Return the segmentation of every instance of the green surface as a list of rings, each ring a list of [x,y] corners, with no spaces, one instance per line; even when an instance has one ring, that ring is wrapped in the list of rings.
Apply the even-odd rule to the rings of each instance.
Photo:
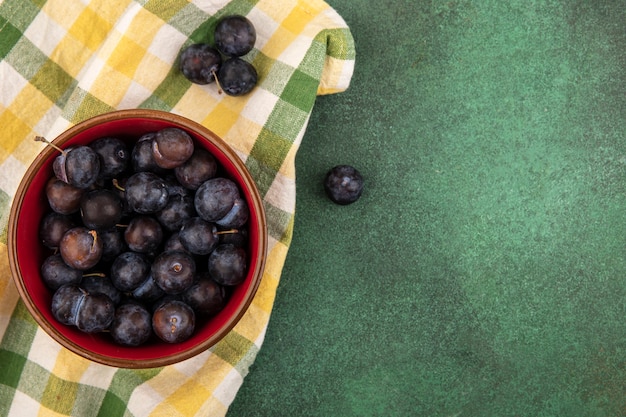
[[[626,50],[626,1],[414,1],[330,0],[352,29],[358,53],[352,87],[344,94],[319,98],[297,160],[297,208],[294,234],[264,346],[229,411],[229,416],[607,416],[626,416]],[[324,197],[321,182],[326,170],[337,163],[355,165],[367,179],[363,198],[351,206],[336,206]]]

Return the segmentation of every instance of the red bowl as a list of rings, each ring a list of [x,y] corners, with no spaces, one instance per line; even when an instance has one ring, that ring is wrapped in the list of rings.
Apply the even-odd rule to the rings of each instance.
[[[39,325],[56,341],[73,352],[90,360],[115,367],[136,368],[160,367],[178,362],[199,354],[214,345],[232,329],[247,310],[257,290],[263,275],[267,250],[267,228],[262,200],[255,183],[244,164],[234,151],[220,138],[203,126],[179,115],[153,110],[133,109],[102,114],[71,127],[56,138],[53,143],[62,148],[87,144],[100,137],[115,136],[128,141],[135,141],[143,134],[169,127],[177,127],[189,132],[196,144],[205,148],[219,161],[228,176],[238,184],[250,208],[248,256],[249,267],[245,281],[234,288],[224,309],[215,316],[205,321],[199,321],[192,337],[183,343],[171,344],[155,340],[138,347],[127,347],[116,344],[107,334],[86,334],[73,327],[64,325],[55,320],[50,309],[52,293],[42,281],[40,270],[43,261],[51,252],[41,244],[39,237],[39,225],[44,215],[50,210],[44,191],[47,181],[53,176],[52,163],[59,152],[49,146],[43,149],[27,170],[16,192],[10,213],[8,231],[9,258],[12,275],[22,300]]]

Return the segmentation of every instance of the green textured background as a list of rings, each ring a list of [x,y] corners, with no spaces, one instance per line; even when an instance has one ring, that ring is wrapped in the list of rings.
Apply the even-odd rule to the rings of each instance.
[[[343,94],[319,98],[297,160],[297,209],[294,235],[264,346],[229,411],[229,416],[517,416],[618,417],[626,414],[626,1],[511,0],[453,1],[329,0],[350,26],[356,42],[357,63],[351,88]],[[324,197],[321,181],[330,166],[347,163],[356,166],[367,180],[363,198],[351,206],[336,206]]]

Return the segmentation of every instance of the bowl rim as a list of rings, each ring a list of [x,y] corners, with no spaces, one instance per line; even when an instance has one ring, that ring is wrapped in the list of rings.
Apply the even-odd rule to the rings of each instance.
[[[61,147],[77,135],[104,123],[126,119],[139,119],[178,126],[205,139],[214,146],[231,161],[233,166],[243,183],[239,185],[247,190],[250,205],[254,207],[259,226],[256,262],[250,267],[253,278],[243,297],[243,301],[216,332],[201,342],[167,356],[163,356],[141,360],[109,356],[91,351],[81,346],[60,332],[41,315],[33,299],[27,290],[19,263],[17,246],[18,221],[28,187],[42,166],[57,151],[49,146],[44,147],[30,164],[24,174],[12,199],[7,228],[7,243],[11,275],[20,296],[30,314],[41,328],[57,342],[74,353],[94,362],[110,366],[133,369],[162,367],[183,361],[199,354],[212,347],[229,333],[247,312],[256,294],[264,275],[268,248],[268,235],[266,214],[262,198],[255,181],[244,163],[231,146],[211,130],[197,122],[177,114],[155,109],[125,109],[100,114],[86,119],[66,129],[51,142]]]

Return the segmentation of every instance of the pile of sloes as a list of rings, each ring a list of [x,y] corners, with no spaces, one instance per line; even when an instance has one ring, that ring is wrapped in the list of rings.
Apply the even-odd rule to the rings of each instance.
[[[224,308],[233,287],[244,281],[247,273],[247,240],[249,208],[236,183],[227,176],[221,165],[209,151],[197,145],[185,130],[172,127],[145,134],[133,143],[114,137],[100,137],[90,144],[61,149],[53,164],[54,176],[48,181],[45,191],[50,210],[42,219],[39,230],[41,241],[51,252],[40,267],[44,283],[53,292],[51,310],[57,321],[89,333],[108,331],[115,342],[123,345],[136,346],[147,342],[154,334],[164,341],[172,343],[184,341],[193,334],[197,318],[210,318]]]
[[[257,83],[258,77],[257,72],[253,65],[241,58],[252,50],[256,41],[256,31],[253,25],[246,17],[239,15],[233,15],[222,18],[217,24],[214,34],[214,47],[207,43],[199,43],[188,46],[180,53],[180,69],[183,75],[192,82],[198,84],[208,84],[216,81],[220,90],[231,96],[241,96],[251,91]]]

